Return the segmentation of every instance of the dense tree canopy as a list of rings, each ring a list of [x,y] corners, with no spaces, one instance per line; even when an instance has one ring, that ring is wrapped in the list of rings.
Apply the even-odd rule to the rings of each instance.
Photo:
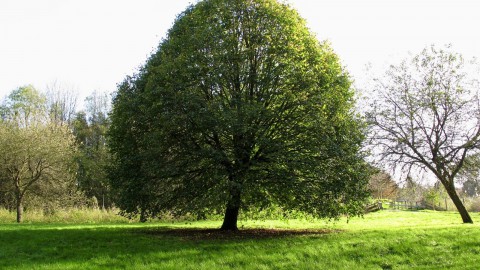
[[[363,138],[361,125],[352,112],[353,96],[348,75],[343,70],[337,57],[327,43],[320,43],[308,30],[303,19],[291,8],[274,0],[204,0],[180,14],[165,39],[138,74],[126,80],[120,85],[114,101],[111,118],[110,143],[115,161],[111,174],[112,184],[119,196],[118,204],[126,214],[141,214],[142,219],[168,211],[174,214],[217,212],[224,211],[225,215],[222,229],[235,230],[240,209],[268,207],[274,205],[287,210],[299,210],[321,217],[334,218],[341,214],[355,214],[360,212],[362,201],[367,195],[365,187],[368,177],[359,149]]]

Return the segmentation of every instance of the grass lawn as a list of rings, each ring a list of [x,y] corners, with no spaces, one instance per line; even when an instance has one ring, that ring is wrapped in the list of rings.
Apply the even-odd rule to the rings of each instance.
[[[0,226],[0,269],[209,269],[423,269],[480,269],[480,217],[478,213],[473,214],[474,224],[461,224],[459,213],[424,211],[415,212],[386,210],[367,215],[363,218],[353,218],[347,224],[345,219],[334,223],[293,220],[289,221],[244,221],[239,225],[248,228],[303,230],[310,229],[317,233],[278,236],[246,235],[239,237],[232,237],[228,235],[185,233],[185,229],[202,228],[218,228],[222,222],[166,223],[108,223],[79,225],[75,224],[49,224],[45,223],[17,224],[3,222]],[[170,229],[182,229],[180,233],[171,233]]]

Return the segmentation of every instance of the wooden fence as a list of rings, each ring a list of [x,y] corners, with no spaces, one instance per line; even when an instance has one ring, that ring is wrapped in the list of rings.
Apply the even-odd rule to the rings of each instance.
[[[366,213],[380,210],[388,208],[388,209],[397,210],[420,210],[425,209],[441,211],[445,211],[448,209],[439,204],[438,205],[434,205],[430,203],[426,202],[420,202],[398,201],[391,201],[389,202],[378,202],[371,204],[370,204],[365,207],[365,211]]]
[[[375,212],[380,210],[383,209],[382,204],[381,202],[376,202],[378,203],[374,203],[372,204],[366,205],[365,209],[365,213]]]

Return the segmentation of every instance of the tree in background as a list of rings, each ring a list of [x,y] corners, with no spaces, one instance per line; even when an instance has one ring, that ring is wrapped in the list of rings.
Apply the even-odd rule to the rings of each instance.
[[[478,176],[479,175],[469,175],[464,181],[462,186],[462,190],[466,196],[474,198],[474,197],[478,197],[480,194],[480,180]]]
[[[77,156],[78,169],[77,176],[77,182],[80,188],[88,198],[95,198],[103,208],[108,208],[112,206],[112,199],[110,195],[110,186],[107,177],[107,168],[110,161],[110,156],[108,152],[106,141],[106,132],[109,126],[109,122],[108,113],[110,109],[110,99],[107,93],[94,92],[85,100],[86,112],[78,112],[73,123],[73,132],[76,138],[77,143],[79,146],[79,152]]]
[[[46,122],[48,119],[46,113],[46,97],[38,91],[31,85],[27,85],[19,88],[11,92],[0,107],[1,119],[7,122],[15,123],[19,127],[24,127],[41,122]]]
[[[115,168],[111,175],[111,182],[119,196],[118,203],[127,215],[140,213],[143,220],[166,211],[176,214],[222,211],[224,215],[222,230],[237,230],[237,220],[240,209],[259,208],[275,205],[287,210],[298,210],[320,217],[334,218],[344,214],[354,215],[362,213],[368,178],[366,166],[359,152],[363,137],[362,126],[353,113],[353,96],[348,75],[344,72],[338,59],[328,44],[319,42],[308,30],[304,21],[292,8],[273,0],[206,0],[193,5],[180,15],[166,38],[138,75],[125,81],[119,88],[114,101],[110,133],[110,146],[114,154]]]
[[[43,193],[49,196],[57,196],[61,193],[66,194],[73,184],[74,166],[73,157],[75,150],[74,139],[68,127],[55,125],[48,121],[48,116],[45,97],[32,87],[28,86],[19,88],[11,93],[5,101],[2,107],[2,118],[0,122],[0,179],[3,192],[14,201],[17,212],[17,222],[22,222],[22,218],[25,198],[31,193],[39,195]]]
[[[375,169],[373,174],[371,175],[369,180],[368,187],[370,191],[373,198],[380,199],[396,199],[399,188],[396,182],[392,179],[391,175],[384,171],[379,169]]]
[[[48,111],[50,119],[53,123],[71,125],[76,113],[78,102],[78,92],[74,90],[74,86],[68,86],[60,83],[56,81],[47,86],[46,93],[46,99]]]
[[[424,201],[424,196],[426,192],[426,187],[419,183],[419,181],[415,180],[411,177],[407,176],[404,184],[399,191],[399,198],[400,200],[404,200],[410,202],[420,202]]]
[[[448,48],[444,50],[439,50],[432,46],[411,59],[403,61],[399,66],[391,66],[384,78],[378,81],[375,94],[375,99],[371,106],[372,110],[369,114],[369,120],[372,125],[371,139],[376,150],[381,152],[380,157],[384,163],[392,167],[399,166],[407,171],[415,167],[432,173],[442,184],[458,210],[464,223],[469,223],[473,222],[457,193],[455,186],[458,174],[464,165],[467,157],[477,153],[480,142],[480,101],[478,95],[478,85],[477,81],[469,79],[465,63],[461,55],[451,52]]]
[[[426,188],[425,187],[424,197],[424,201],[426,204],[427,208],[431,207],[427,204],[430,204],[433,209],[434,210],[438,210],[442,209],[447,210],[448,208],[448,203],[447,201],[448,195],[440,182],[438,180],[433,186]]]
[[[478,154],[467,157],[465,161],[465,166],[461,169],[459,173],[459,177],[462,183],[462,191],[466,196],[474,198],[480,196],[480,156]]]

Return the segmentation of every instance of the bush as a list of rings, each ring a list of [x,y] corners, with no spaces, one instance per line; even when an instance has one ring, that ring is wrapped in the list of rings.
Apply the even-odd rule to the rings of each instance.
[[[467,205],[467,207],[468,211],[473,212],[480,212],[480,197],[475,197],[477,198],[471,198]]]

